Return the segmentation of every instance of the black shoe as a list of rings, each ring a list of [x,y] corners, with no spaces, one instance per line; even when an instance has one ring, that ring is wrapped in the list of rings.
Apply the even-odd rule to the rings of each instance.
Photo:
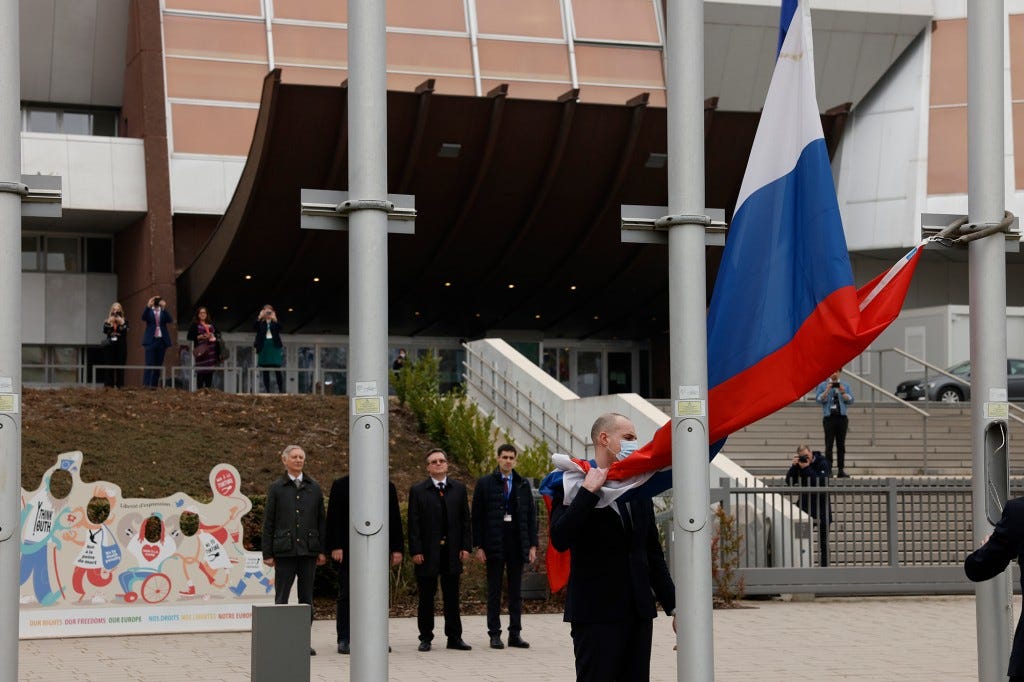
[[[460,638],[456,639],[449,639],[446,648],[449,649],[467,651],[472,649],[472,647],[466,643]]]
[[[314,648],[310,647],[310,656],[316,656],[317,654],[316,650]]]
[[[529,648],[530,644],[522,639],[519,634],[510,634],[508,638],[508,643],[509,647],[522,648]]]
[[[348,640],[340,640],[337,645],[337,652],[340,654],[350,654],[350,645]]]
[[[504,646],[499,635],[491,635],[490,638],[490,647],[493,649],[503,649]]]
[[[431,641],[421,641],[418,647],[418,652],[427,652],[431,650]]]
[[[847,478],[851,477],[848,474],[841,470],[837,475],[837,478]]]

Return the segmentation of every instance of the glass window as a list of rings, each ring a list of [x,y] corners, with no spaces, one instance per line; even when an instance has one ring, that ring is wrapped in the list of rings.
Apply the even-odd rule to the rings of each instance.
[[[75,237],[46,237],[46,271],[51,272],[81,272],[81,266],[79,252],[79,239]]]
[[[575,37],[580,39],[659,43],[654,3],[650,0],[572,0],[575,29]]]
[[[545,348],[543,356],[543,368],[545,372],[557,380],[563,385],[568,387],[570,378],[569,361],[569,349],[565,348]]]
[[[347,348],[343,346],[324,346],[319,349],[320,368],[323,384],[324,394],[345,395],[347,391]]]
[[[387,33],[387,64],[389,70],[403,71],[433,75],[455,74],[472,75],[472,65],[470,44],[468,38],[446,37],[426,35]]]
[[[76,135],[91,135],[92,131],[91,118],[90,114],[82,112],[78,112],[64,111],[62,117],[61,131],[63,134]]]
[[[565,45],[479,39],[479,49],[480,71],[482,77],[556,81],[560,83],[569,83],[569,72],[568,51]]]
[[[629,352],[608,352],[608,393],[613,394],[633,392],[632,379],[632,354]]]
[[[642,88],[646,86],[661,88],[665,87],[662,69],[662,56],[660,50],[652,49],[579,45],[575,47],[579,79],[581,83],[604,84],[621,84]]]
[[[194,56],[227,59],[267,61],[267,43],[264,22],[216,19],[168,15],[164,15],[165,52],[166,56]]]
[[[278,18],[343,23],[347,22],[347,3],[339,0],[274,0],[274,16]]]
[[[46,133],[56,133],[60,132],[58,117],[58,112],[51,110],[29,109],[27,113],[27,131],[31,132]]]
[[[74,347],[68,347],[56,346],[51,348],[52,356],[52,374],[51,381],[54,383],[77,383],[79,380],[79,367],[80,353],[78,348]]]
[[[46,383],[45,357],[45,346],[38,346],[22,345],[22,379],[23,383]]]
[[[313,393],[313,381],[315,370],[315,362],[316,356],[314,347],[309,346],[300,346],[297,350],[297,366],[298,392],[301,394]]]
[[[467,24],[463,0],[432,0],[428,3],[421,0],[388,0],[386,8],[386,22],[388,26],[434,30],[443,30],[467,33]],[[519,0],[518,5],[527,0]],[[477,0],[478,6],[482,0]]]
[[[97,111],[92,113],[92,135],[101,136],[113,137],[117,135],[117,124],[118,114],[114,111]]]
[[[439,388],[442,393],[449,391],[462,383],[462,372],[465,353],[464,349],[460,348],[456,349],[438,349],[439,367]]]
[[[172,9],[256,16],[262,16],[262,5],[261,0],[165,0],[166,9]]]
[[[93,273],[109,273],[113,272],[113,240],[108,238],[90,238],[85,239],[86,255],[86,272]]]
[[[169,97],[237,101],[258,103],[261,95],[262,83],[267,71],[265,65],[257,64],[190,59],[169,57],[165,60],[166,72],[167,93]]]
[[[600,351],[577,351],[577,366],[576,387],[575,391],[579,397],[590,397],[602,394],[602,355]]]
[[[537,363],[540,352],[540,345],[538,342],[516,341],[510,341],[509,344],[517,351],[532,363]]]
[[[273,28],[275,61],[281,64],[304,65],[347,66],[347,30],[338,28],[299,26],[275,24]]]
[[[29,272],[37,271],[40,269],[39,260],[39,247],[40,237],[36,236],[22,236],[21,243],[22,259],[22,272]]]
[[[478,29],[480,33],[552,38],[564,38],[560,5],[559,0],[518,0],[514,3],[507,0],[476,0]]]

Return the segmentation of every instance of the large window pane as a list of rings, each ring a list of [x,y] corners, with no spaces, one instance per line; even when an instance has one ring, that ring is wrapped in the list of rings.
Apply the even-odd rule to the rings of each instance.
[[[633,392],[632,379],[632,354],[629,352],[608,352],[608,393],[613,394]]]
[[[659,42],[654,4],[651,0],[572,0],[575,29],[575,36],[580,39],[644,42]]]
[[[64,111],[62,118],[61,132],[64,134],[77,135],[92,135],[91,115],[83,112],[74,112]]]
[[[345,395],[347,391],[347,348],[343,346],[328,346],[319,348],[320,356],[320,368],[325,394]]]
[[[22,236],[21,242],[22,260],[22,272],[29,272],[37,271],[40,269],[39,258],[39,250],[40,237],[36,236]]]
[[[113,263],[112,240],[108,238],[86,238],[86,272],[95,273],[109,273],[113,272]]]
[[[461,347],[457,349],[441,349],[438,351],[439,365],[439,388],[442,393],[448,391],[462,383],[462,364],[464,360],[465,352]]]
[[[308,394],[313,392],[313,382],[315,371],[315,361],[316,357],[314,348],[310,346],[300,346],[297,350],[297,363],[298,369],[297,373],[298,391],[301,394]]]
[[[113,137],[117,135],[117,112],[111,111],[97,111],[92,113],[92,135],[101,136]]]
[[[347,22],[347,2],[339,0],[274,0],[274,14],[275,18],[344,23]]]
[[[467,32],[467,26],[463,0],[432,0],[428,2],[421,0],[388,0],[386,8],[386,22],[388,26],[434,30],[441,30]],[[517,4],[526,1],[518,0]]]
[[[477,23],[480,34],[497,34],[552,38],[564,38],[561,13],[558,0],[519,0],[512,2],[505,0],[476,0],[477,12]]]
[[[444,37],[438,36],[392,33],[387,34],[387,64],[389,70],[414,72],[432,76],[448,74],[472,75],[472,65],[470,44],[468,38]]]
[[[347,30],[338,28],[315,27],[275,24],[273,28],[275,58],[276,62],[285,64],[317,66],[347,66]]]
[[[187,10],[228,14],[234,14],[256,16],[262,16],[261,0],[165,0],[165,5],[167,9]]]
[[[27,113],[27,129],[29,132],[48,133],[56,133],[60,132],[58,117],[58,112],[51,110],[30,109]]]
[[[581,397],[589,397],[601,395],[602,377],[602,359],[600,351],[577,351],[577,371],[575,392]]]
[[[50,272],[81,272],[81,266],[79,252],[79,239],[74,237],[46,237],[46,270]]]
[[[45,383],[46,381],[45,357],[45,346],[36,346],[22,345],[22,379],[23,383]]]
[[[267,72],[267,66],[260,64],[212,61],[169,57],[165,60],[166,70],[167,93],[169,97],[191,99],[204,99],[249,102],[258,103],[261,96],[262,82]]]
[[[662,59],[660,50],[616,47],[599,47],[579,44],[576,48],[576,56],[579,79],[581,83],[601,84],[627,84],[638,88],[649,87],[663,88],[665,84],[662,69]]]
[[[256,109],[189,105],[177,105],[172,105],[172,119],[175,151],[189,153],[217,154],[241,156],[247,155],[250,146],[258,112]]]
[[[66,347],[58,346],[52,348],[52,377],[51,379],[53,383],[77,383],[79,379],[79,368],[80,356],[79,349],[75,347]]]
[[[166,56],[193,56],[245,60],[267,61],[267,46],[265,26],[262,22],[253,22],[164,15],[165,52]]]
[[[509,78],[529,80],[545,80],[569,83],[568,49],[564,45],[480,39],[479,44],[480,67],[482,76],[493,78]]]

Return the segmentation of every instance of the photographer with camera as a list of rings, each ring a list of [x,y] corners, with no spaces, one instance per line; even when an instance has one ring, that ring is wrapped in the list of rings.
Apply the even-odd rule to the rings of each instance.
[[[127,344],[126,340],[128,328],[122,305],[118,302],[114,302],[103,325],[104,338],[102,344],[105,364],[112,366],[104,374],[104,386],[109,387],[121,388],[124,384],[124,367],[127,357]]]
[[[147,305],[142,315],[142,320],[146,325],[142,340],[144,350],[145,364],[147,368],[144,372],[144,386],[152,388],[159,386],[166,349],[171,346],[172,341],[168,326],[174,321],[166,309],[167,302],[159,296],[153,296],[148,300]]]
[[[806,444],[801,444],[797,449],[786,475],[786,484],[791,485],[798,484],[805,487],[827,487],[831,472],[831,464],[820,452],[814,451]],[[802,493],[799,497],[798,506],[817,522],[820,554],[820,566],[827,567],[829,563],[828,556],[828,532],[831,521],[831,512],[827,491]]]
[[[823,426],[825,441],[825,455],[831,468],[833,462],[832,451],[835,443],[838,457],[838,471],[837,478],[847,478],[844,468],[845,460],[845,442],[848,426],[847,405],[854,403],[849,384],[839,380],[839,371],[835,370],[831,375],[829,379],[819,384],[816,393],[816,401],[821,404],[823,412]]]
[[[281,325],[279,324],[275,309],[268,304],[262,308],[254,325],[255,334],[254,347],[257,353],[257,368],[273,368],[279,393],[285,393],[284,374],[281,370],[283,363],[283,343],[280,336]],[[264,393],[270,393],[270,376],[271,372],[267,369],[260,369]]]

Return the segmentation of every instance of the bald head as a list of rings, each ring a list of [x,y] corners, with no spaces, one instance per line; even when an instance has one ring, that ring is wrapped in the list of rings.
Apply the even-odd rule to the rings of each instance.
[[[595,448],[595,459],[599,467],[608,467],[614,461],[616,456],[622,449],[621,444],[624,440],[637,441],[636,429],[632,421],[624,415],[616,413],[605,413],[598,417],[591,428],[591,439]]]

